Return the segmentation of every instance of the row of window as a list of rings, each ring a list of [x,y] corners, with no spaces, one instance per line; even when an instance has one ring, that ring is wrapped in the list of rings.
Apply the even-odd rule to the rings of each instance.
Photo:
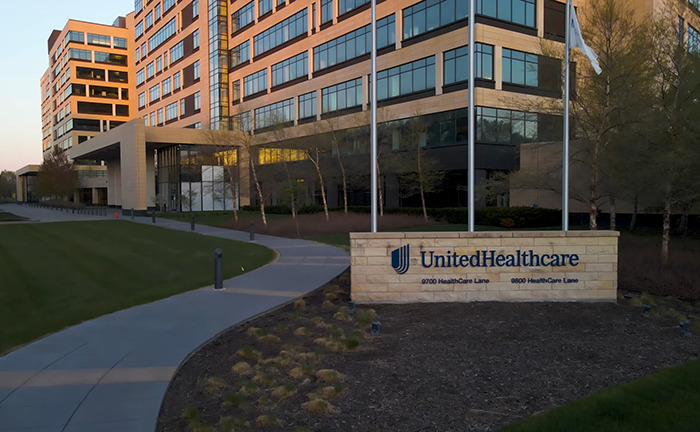
[[[378,100],[384,100],[435,88],[435,57],[432,56],[389,69],[379,71],[377,75],[378,90]],[[539,88],[542,56],[509,49],[503,47],[502,78],[503,83],[535,88]],[[468,81],[468,45],[444,52],[443,63],[443,85],[450,85]],[[272,85],[276,86],[307,74],[307,53],[305,52],[272,66]],[[476,61],[475,78],[493,80],[494,49],[492,45],[477,43],[475,47]],[[267,68],[244,77],[244,97],[265,91],[268,87]],[[560,84],[559,80],[551,80],[546,90],[557,91]],[[561,63],[555,59],[549,59],[559,68]],[[553,70],[551,74],[556,75],[559,70]],[[328,110],[335,111],[336,107]]]
[[[70,48],[68,56],[71,59],[88,61],[93,62],[110,64],[120,66],[127,66],[127,56],[122,54],[109,53],[105,52],[85,50],[82,49]],[[93,58],[93,53],[94,55],[94,61]]]
[[[113,37],[106,35],[87,33],[87,44],[94,45],[125,49],[127,48],[127,39],[115,36]],[[86,33],[72,30],[67,32],[64,44],[65,45],[72,42],[84,44],[85,42],[85,34]],[[60,50],[61,46],[60,45],[57,54],[60,54]]]
[[[182,73],[178,71],[170,77],[166,78],[160,83],[153,86],[149,89],[149,103],[153,102],[161,97],[161,85],[162,87],[162,94],[164,97],[182,88]],[[146,95],[145,91],[138,94],[138,108],[141,109],[146,106]]]
[[[146,126],[156,126],[163,125],[165,122],[177,119],[179,117],[183,117],[187,115],[186,106],[187,105],[186,98],[183,98],[178,101],[175,101],[169,104],[164,108],[160,108],[143,117]],[[197,92],[193,94],[193,113],[201,109],[201,92]]]

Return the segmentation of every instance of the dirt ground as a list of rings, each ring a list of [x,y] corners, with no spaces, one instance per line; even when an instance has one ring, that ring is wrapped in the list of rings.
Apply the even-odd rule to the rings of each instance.
[[[697,358],[700,352],[697,326],[692,337],[684,337],[678,325],[679,315],[694,319],[700,315],[700,304],[631,293],[616,304],[564,303],[453,303],[394,305],[361,306],[353,313],[348,313],[349,286],[347,273],[307,296],[303,304],[290,304],[271,313],[232,328],[194,353],[182,366],[171,383],[161,409],[157,431],[213,430],[380,431],[491,431],[509,423],[589,395],[611,385],[628,382],[659,370]],[[371,321],[382,322],[378,336],[370,336]],[[641,302],[653,304],[650,316],[643,316]],[[326,369],[337,371],[329,379]]]

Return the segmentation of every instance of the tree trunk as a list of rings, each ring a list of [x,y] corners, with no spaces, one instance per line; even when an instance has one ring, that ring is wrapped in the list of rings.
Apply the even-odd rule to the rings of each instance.
[[[610,229],[612,230],[616,230],[616,202],[615,197],[611,195],[609,200],[610,202]]]
[[[424,192],[424,185],[422,168],[421,161],[421,150],[420,145],[417,148],[417,160],[419,180],[419,188],[424,219],[424,220],[428,221]]]
[[[347,186],[346,172],[345,171],[340,152],[340,148],[336,144],[336,151],[337,157],[341,172],[342,179],[343,195],[344,209],[344,213],[347,214],[348,212]]]
[[[638,206],[639,198],[637,194],[635,194],[634,198],[633,211],[630,223],[629,231],[632,232],[636,229],[636,223],[638,211]]]
[[[599,160],[598,162],[599,143],[596,142],[594,148],[593,163],[591,167],[591,182],[589,186],[589,230],[597,230],[597,219],[598,207],[597,203],[598,197],[598,187],[599,179],[598,166]]]
[[[321,193],[322,201],[324,209],[325,216],[327,221],[329,220],[329,213],[328,208],[325,191],[325,186],[324,181],[320,167],[319,160],[319,152],[317,147],[315,150],[316,155],[315,159],[310,156],[307,150],[307,154],[314,165],[319,181],[321,189]]]
[[[229,176],[229,186],[231,190],[233,200],[233,206],[234,218],[237,223],[238,220],[237,208],[238,198],[238,194],[237,187],[238,183],[236,179],[238,173],[234,166],[228,165],[226,166]]]
[[[267,227],[267,222],[265,212],[265,207],[264,198],[261,186],[256,173],[255,165],[253,161],[252,155],[249,154],[249,161],[258,196],[260,203],[260,208],[262,220],[265,227]]]
[[[670,236],[671,222],[670,224],[671,212],[671,188],[670,183],[667,183],[666,188],[666,195],[664,205],[663,220],[662,241],[661,252],[662,262],[665,266],[668,262]]]

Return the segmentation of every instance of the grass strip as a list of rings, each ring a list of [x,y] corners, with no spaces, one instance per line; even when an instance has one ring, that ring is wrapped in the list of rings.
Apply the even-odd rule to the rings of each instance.
[[[700,391],[700,360],[696,360],[681,366],[665,369],[657,373],[630,383],[610,388],[593,395],[529,418],[501,429],[500,432],[552,431],[573,432],[613,431],[620,432],[655,432],[659,431],[696,432],[700,423]]]
[[[44,335],[98,316],[179,293],[213,284],[214,249],[222,248],[224,277],[230,278],[263,265],[274,259],[274,252],[261,246],[123,221],[92,221],[33,224],[16,224],[0,226],[0,339],[0,353]]]

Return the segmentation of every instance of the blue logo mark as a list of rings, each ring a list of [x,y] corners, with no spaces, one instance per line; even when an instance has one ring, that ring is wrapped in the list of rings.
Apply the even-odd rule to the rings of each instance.
[[[409,268],[410,261],[409,260],[409,245],[405,245],[392,251],[392,268],[399,274],[403,274],[407,272]]]

